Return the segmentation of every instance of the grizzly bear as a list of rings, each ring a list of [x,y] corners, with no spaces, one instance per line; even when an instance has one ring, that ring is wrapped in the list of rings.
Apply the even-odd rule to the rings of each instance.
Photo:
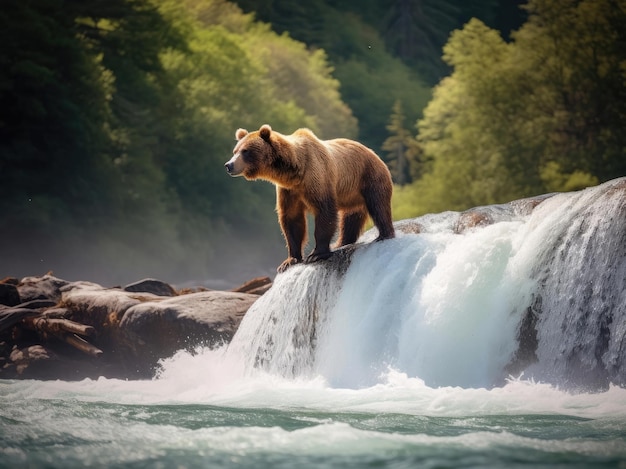
[[[280,226],[287,243],[288,257],[276,270],[283,273],[289,266],[303,261],[303,247],[306,241],[306,213],[311,212],[315,219],[315,248],[306,259],[307,264],[331,257],[330,244],[339,224],[340,230],[337,247],[355,243],[361,233],[369,213],[379,232],[378,240],[393,238],[395,234],[392,222],[391,201],[393,186],[389,170],[379,157],[371,150],[358,142],[343,138],[323,141],[319,139],[308,129],[299,129],[289,136],[273,131],[267,123],[251,133],[244,129],[238,129],[235,134],[237,142],[232,157],[225,165],[227,172],[232,176],[242,176],[248,180],[262,179],[275,184],[277,189],[277,209]]]

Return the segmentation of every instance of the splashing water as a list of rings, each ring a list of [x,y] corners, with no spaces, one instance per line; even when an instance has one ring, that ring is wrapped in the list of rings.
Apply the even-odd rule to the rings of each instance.
[[[597,388],[626,383],[626,184],[624,178],[583,192],[553,195],[529,213],[514,204],[482,208],[494,223],[455,234],[461,214],[451,213],[418,218],[421,234],[401,234],[394,240],[364,245],[342,254],[340,262],[296,267],[278,277],[272,289],[252,307],[231,345],[233,353],[246,357],[253,365],[285,377],[321,375],[333,386],[356,388],[376,384],[381,373],[390,367],[423,380],[429,386],[489,387],[502,384],[512,369],[549,383]],[[346,273],[338,269],[351,261]]]

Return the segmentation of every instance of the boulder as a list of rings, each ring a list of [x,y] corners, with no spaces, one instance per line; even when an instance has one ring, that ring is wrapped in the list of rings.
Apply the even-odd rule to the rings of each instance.
[[[124,288],[125,291],[132,292],[142,292],[149,293],[160,296],[166,296],[168,297],[177,296],[177,293],[173,287],[166,283],[156,279],[147,278],[128,285]]]
[[[15,306],[0,305],[0,378],[71,379],[96,378],[100,376],[126,379],[151,378],[159,361],[172,355],[180,349],[194,349],[199,346],[216,346],[230,341],[250,305],[258,298],[258,294],[238,292],[208,291],[178,295],[170,285],[151,279],[146,279],[124,288],[107,288],[88,282],[69,282],[47,275],[42,277],[26,277],[16,287],[19,294],[25,293]],[[245,289],[256,293],[271,286],[269,279],[256,279],[245,284]]]
[[[7,276],[9,277],[6,277],[1,280],[0,281],[1,284],[10,284],[16,286],[19,284],[19,279],[18,279],[15,277]]]
[[[59,354],[50,347],[38,344],[21,347],[14,346],[3,368],[3,377],[12,379],[67,380],[80,380],[87,377],[95,379],[103,375],[115,376],[114,372],[108,372],[97,359],[86,359],[85,357],[61,350]]]
[[[27,308],[15,307],[2,307],[0,310],[0,332],[8,329],[25,319],[35,317],[41,314],[37,311],[32,309]]]
[[[249,293],[253,294],[260,295],[264,294],[272,286],[272,282],[270,278],[266,276],[262,277],[257,277],[246,282],[238,287],[234,288],[230,291],[234,292],[245,293]]]
[[[418,234],[422,233],[424,229],[422,225],[414,219],[408,220],[402,220],[394,223],[395,230],[401,233],[408,234]]]
[[[461,234],[472,228],[490,225],[494,223],[494,218],[493,214],[486,210],[472,209],[461,213],[454,227],[454,233]]]
[[[84,288],[76,288],[64,293],[59,307],[67,310],[63,317],[78,323],[91,326],[97,331],[94,337],[88,339],[91,343],[103,351],[103,359],[110,362],[116,362],[124,366],[128,360],[127,355],[130,349],[132,362],[132,347],[128,348],[124,337],[120,332],[119,325],[126,311],[132,307],[146,301],[156,301],[162,297],[146,293],[140,294],[127,292],[117,289],[94,289],[91,285]],[[148,375],[142,372],[142,378]]]
[[[230,341],[249,307],[258,299],[257,295],[244,293],[215,291],[188,294],[164,300],[144,302],[127,309],[119,325],[121,332],[125,338],[125,345],[131,348],[132,353],[139,366],[154,368],[160,359],[170,356],[180,349],[192,350],[199,346],[216,346]]]
[[[15,285],[8,283],[0,283],[0,304],[8,306],[18,306],[21,302],[20,296],[17,288]]]
[[[70,282],[55,277],[49,274],[39,277],[26,277],[21,280],[17,287],[18,292],[22,302],[26,302],[34,300],[51,300],[56,302],[61,299],[61,288],[67,286]]]

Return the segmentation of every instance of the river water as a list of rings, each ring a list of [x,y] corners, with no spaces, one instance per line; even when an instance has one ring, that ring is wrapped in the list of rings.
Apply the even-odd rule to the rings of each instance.
[[[601,467],[626,468],[626,390],[623,386],[626,346],[625,245],[626,203],[622,180],[578,193],[552,196],[532,211],[500,206],[486,208],[495,223],[455,234],[460,214],[449,213],[419,218],[421,234],[401,234],[395,240],[363,245],[350,254],[349,268],[334,268],[332,264],[293,267],[276,278],[273,288],[251,307],[229,347],[181,352],[162,362],[160,373],[153,380],[0,381],[0,467],[256,468],[415,467]],[[532,325],[531,350],[520,359],[520,334],[524,323]]]

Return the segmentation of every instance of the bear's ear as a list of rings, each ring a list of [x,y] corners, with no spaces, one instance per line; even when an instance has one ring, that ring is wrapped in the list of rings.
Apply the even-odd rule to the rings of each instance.
[[[260,128],[259,133],[262,139],[268,142],[269,142],[272,129],[271,128],[268,124],[265,124]]]
[[[239,128],[236,132],[235,134],[236,140],[240,140],[245,137],[248,133],[249,132],[245,129]]]

